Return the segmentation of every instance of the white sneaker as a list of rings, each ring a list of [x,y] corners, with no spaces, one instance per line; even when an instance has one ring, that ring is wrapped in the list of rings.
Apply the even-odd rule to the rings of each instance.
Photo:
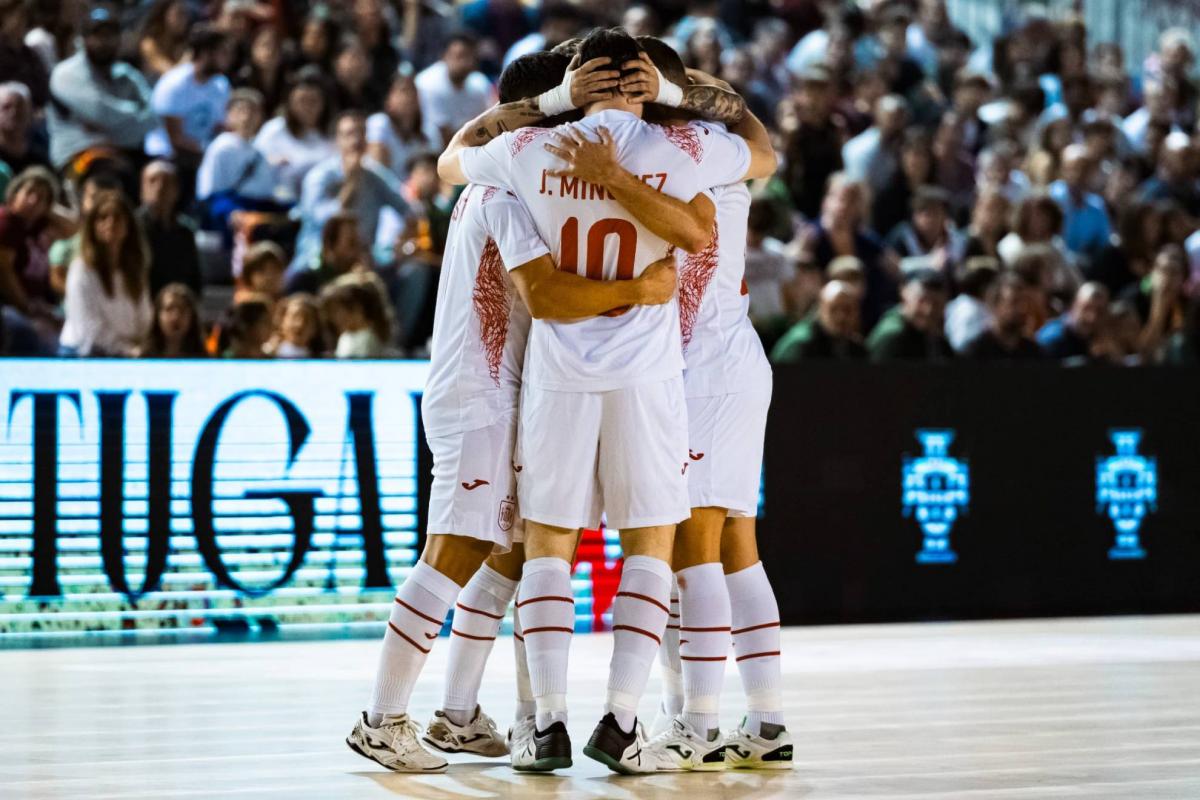
[[[649,736],[653,739],[672,728],[674,716],[668,713],[661,704],[656,710],[655,717],[649,731]]]
[[[536,748],[534,740],[534,734],[536,730],[536,715],[528,715],[517,722],[509,730],[507,736],[508,751],[511,755],[511,764],[514,769],[521,770],[531,770],[536,760]]]
[[[762,723],[762,736],[752,734],[740,726],[726,737],[724,744],[725,763],[728,768],[741,769],[791,769],[793,765],[793,740],[784,726]]]
[[[659,771],[671,772],[680,771],[720,771],[725,769],[724,742],[718,729],[711,729],[706,737],[697,732],[678,715],[672,719],[671,727],[654,738],[647,744],[643,756]]]
[[[435,711],[434,717],[427,726],[423,738],[426,743],[443,752],[465,752],[490,757],[496,757],[507,755],[509,751],[504,739],[497,729],[493,720],[477,706],[472,720],[464,725],[457,725],[441,710]]]
[[[367,713],[363,712],[346,742],[350,748],[359,754],[397,772],[428,773],[444,772],[449,764],[446,760],[426,750],[419,742],[420,728],[407,714],[385,716],[377,728],[369,726]]]

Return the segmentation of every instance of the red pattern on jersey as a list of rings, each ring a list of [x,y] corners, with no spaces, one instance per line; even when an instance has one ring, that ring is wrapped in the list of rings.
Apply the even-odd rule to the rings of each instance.
[[[490,376],[498,388],[500,384],[500,369],[508,328],[510,306],[502,261],[498,248],[494,240],[489,237],[481,254],[473,292],[473,307],[480,323],[480,336]]]
[[[718,266],[718,249],[719,233],[717,224],[714,220],[712,241],[702,252],[686,256],[679,271],[678,282],[680,316],[683,347],[685,351],[690,343],[701,305],[705,294]]]
[[[538,138],[549,133],[551,129],[539,128],[522,128],[517,131],[510,141],[509,147],[511,156],[515,157],[529,144]]]
[[[698,164],[702,161],[703,149],[699,135],[695,129],[689,126],[673,126],[659,125],[657,126],[668,140],[682,150],[694,161]]]
[[[453,208],[451,216],[452,221],[458,220],[461,216],[468,202],[473,186],[468,185],[461,193]]]
[[[486,205],[499,190],[497,187],[487,186],[481,199],[481,205]]]

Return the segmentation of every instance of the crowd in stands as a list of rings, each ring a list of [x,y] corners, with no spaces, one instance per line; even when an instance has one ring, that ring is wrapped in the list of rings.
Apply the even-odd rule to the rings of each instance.
[[[661,35],[694,67],[731,83],[773,133],[781,161],[776,176],[752,185],[746,277],[751,316],[776,364],[819,359],[910,360],[1049,360],[1122,364],[1200,364],[1200,134],[1195,42],[1186,30],[1166,30],[1146,62],[1132,65],[1117,45],[1090,41],[1082,19],[1019,11],[993,40],[973,41],[954,23],[943,0],[654,0],[629,4],[586,0],[129,0],[111,5],[73,0],[0,0],[0,355],[284,358],[420,356],[427,352],[441,258],[456,192],[438,180],[435,157],[457,129],[496,102],[495,81],[506,63],[602,26],[621,25],[635,35]]]

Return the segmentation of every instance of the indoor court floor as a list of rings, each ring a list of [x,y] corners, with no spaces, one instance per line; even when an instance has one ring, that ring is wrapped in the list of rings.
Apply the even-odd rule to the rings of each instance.
[[[122,798],[455,799],[510,798],[740,798],[1092,798],[1200,798],[1200,616],[1100,619],[796,628],[784,629],[785,704],[795,739],[796,769],[787,773],[745,772],[617,777],[579,753],[599,713],[611,641],[607,635],[577,635],[572,652],[574,768],[552,777],[514,774],[503,761],[456,757],[445,776],[395,775],[352,753],[343,742],[367,696],[379,645],[367,640],[0,651],[0,798]],[[483,706],[503,728],[511,717],[514,677],[510,637],[498,640],[483,693]],[[439,702],[447,641],[436,646],[412,705],[423,722]],[[731,659],[724,702],[726,724],[736,723],[741,693]],[[654,677],[642,709],[649,724],[659,683]]]

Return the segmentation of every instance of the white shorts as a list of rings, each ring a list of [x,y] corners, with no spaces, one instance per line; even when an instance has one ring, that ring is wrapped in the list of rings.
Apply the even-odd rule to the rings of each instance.
[[[690,517],[685,472],[687,468],[687,420],[682,378],[603,392],[559,392],[526,385],[522,392],[518,458],[518,482],[522,514],[527,520],[563,528],[597,528],[603,511],[608,527],[623,529],[675,524]]]
[[[523,531],[518,510],[512,458],[516,432],[516,411],[489,426],[456,434],[428,438],[428,443],[433,456],[433,481],[431,486],[427,534],[453,534],[493,542],[497,552],[508,552],[514,542],[521,542]]]
[[[689,427],[689,468],[687,474],[691,508],[715,507],[727,509],[732,517],[755,517],[758,511],[766,426],[772,391],[772,382],[768,371],[764,377],[757,377],[737,393],[715,396],[691,397],[687,399]]]

